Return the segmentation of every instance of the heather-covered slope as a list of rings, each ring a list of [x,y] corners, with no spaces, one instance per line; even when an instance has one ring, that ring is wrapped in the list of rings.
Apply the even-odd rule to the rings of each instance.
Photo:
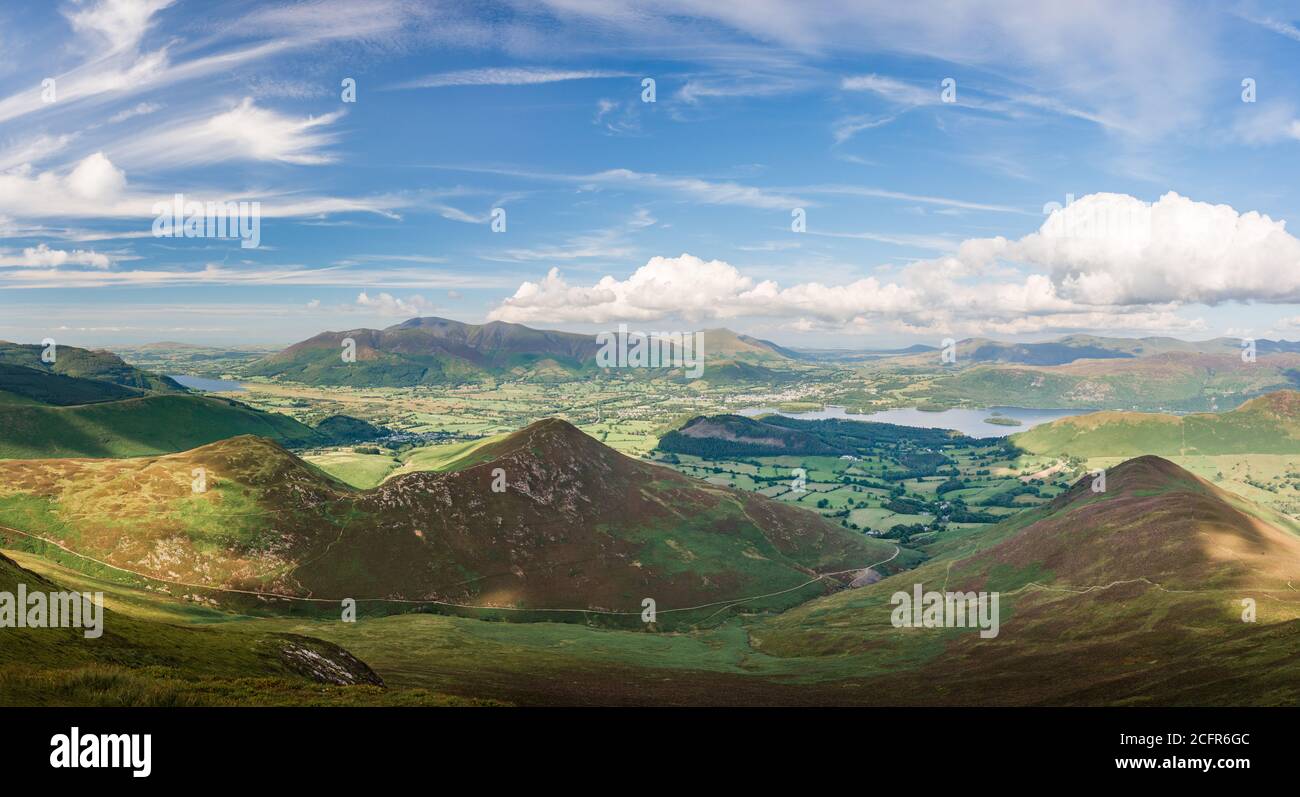
[[[1289,524],[1159,458],[1147,456],[1126,462],[1107,473],[1106,492],[1093,492],[1088,476],[1046,507],[1023,514],[976,535],[954,540],[922,567],[863,588],[813,601],[763,623],[751,633],[754,646],[780,657],[855,656],[872,675],[871,691],[890,696],[886,703],[1053,704],[1300,704],[1300,591],[1300,538]],[[974,630],[959,628],[895,628],[890,621],[894,591],[911,592],[917,583],[926,590],[1000,593],[1000,633],[985,640]],[[1256,621],[1243,622],[1244,599],[1254,601]]]
[[[267,440],[240,437],[172,456],[128,461],[53,460],[0,462],[0,524],[62,543],[81,553],[143,575],[178,583],[329,600],[348,598],[439,602],[525,609],[573,609],[553,619],[582,619],[582,610],[626,613],[635,622],[645,597],[654,599],[659,611],[778,593],[755,601],[757,606],[787,606],[831,589],[837,580],[816,578],[821,573],[878,566],[885,573],[914,561],[916,555],[842,529],[813,514],[754,495],[699,483],[671,470],[624,457],[559,420],[546,420],[481,448],[455,472],[405,474],[368,491],[351,491]],[[194,469],[203,468],[207,492],[192,492]]]

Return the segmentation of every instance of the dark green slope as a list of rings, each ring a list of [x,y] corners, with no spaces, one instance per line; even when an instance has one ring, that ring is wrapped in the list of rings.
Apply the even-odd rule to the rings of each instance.
[[[298,635],[176,625],[133,617],[105,607],[102,614],[102,636],[87,640],[84,628],[5,628],[0,649],[0,706],[69,705],[183,705],[300,702],[327,695],[337,700],[380,699],[382,681],[369,667],[336,644]],[[70,590],[18,565],[14,560],[0,554],[0,591],[16,593],[21,583],[29,594]],[[357,685],[367,687],[351,695],[345,687]]]
[[[0,364],[24,367],[75,378],[96,380],[142,391],[169,392],[181,393],[186,391],[183,387],[168,377],[150,373],[127,364],[114,354],[103,350],[89,350],[68,346],[57,346],[54,351],[55,363],[44,363],[41,358],[45,348],[38,344],[19,344],[0,341]]]
[[[0,363],[0,404],[36,404],[62,406],[110,401],[142,396],[142,390],[95,379],[68,376],[39,368]]]
[[[315,430],[287,416],[259,411],[235,401],[205,396],[165,394],[74,406],[0,405],[0,458],[31,459],[74,457],[130,457],[182,451],[238,435],[255,434],[292,446],[327,443]]]
[[[886,423],[837,419],[797,419],[773,414],[757,418],[734,415],[699,416],[661,438],[657,448],[662,451],[708,457],[742,456],[862,454],[879,445],[901,445],[930,451],[971,444],[973,440],[950,430],[917,428]]]

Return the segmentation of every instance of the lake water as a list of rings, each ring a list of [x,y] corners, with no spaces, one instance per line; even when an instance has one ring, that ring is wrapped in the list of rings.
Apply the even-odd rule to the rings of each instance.
[[[211,392],[245,391],[239,382],[229,380],[208,378],[185,375],[177,375],[173,374],[168,376],[185,387],[196,390]]]
[[[843,406],[828,406],[821,410],[802,412],[782,412],[773,408],[751,408],[740,410],[738,414],[748,416],[773,413],[800,419],[822,419],[835,418],[851,420],[881,422],[913,427],[950,429],[974,438],[990,438],[1007,436],[1059,418],[1084,414],[1094,411],[1086,409],[1034,409],[1004,406],[997,406],[984,409],[953,408],[937,412],[927,412],[912,408],[890,409],[867,414],[849,414]],[[1021,422],[1018,426],[996,425],[985,421],[995,414]]]

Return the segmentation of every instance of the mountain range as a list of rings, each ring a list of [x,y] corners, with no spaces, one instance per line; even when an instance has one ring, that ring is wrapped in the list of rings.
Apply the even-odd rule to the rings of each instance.
[[[929,382],[923,400],[938,404],[1000,405],[1012,402],[1022,406],[1194,410],[1227,409],[1257,394],[1300,383],[1300,342],[1255,340],[1254,359],[1242,358],[1242,341],[1231,337],[1192,342],[1163,337],[1128,339],[1075,334],[1049,342],[1009,343],[980,338],[963,339],[954,345],[955,363],[945,364],[937,347],[918,345],[896,350],[800,350],[724,329],[698,331],[704,342],[704,382],[716,385],[762,384],[776,386],[852,367],[901,376],[925,374]],[[367,387],[493,383],[498,380],[565,381],[604,374],[651,379],[684,379],[683,369],[598,369],[596,355],[601,346],[595,335],[543,330],[502,322],[475,325],[439,318],[414,318],[388,328],[326,332],[250,363],[242,372],[247,376],[274,378],[314,385]],[[345,340],[355,343],[355,362],[342,358]]]
[[[595,335],[533,329],[519,324],[496,322],[476,325],[435,317],[413,318],[382,330],[364,329],[325,332],[255,362],[245,372],[250,376],[266,376],[319,385],[402,386],[472,382],[494,377],[567,378],[597,371],[596,356],[602,347]],[[798,354],[770,343],[722,329],[702,331],[705,356],[716,362],[758,364],[801,359]],[[348,339],[355,344],[355,361],[345,361],[341,354]]]

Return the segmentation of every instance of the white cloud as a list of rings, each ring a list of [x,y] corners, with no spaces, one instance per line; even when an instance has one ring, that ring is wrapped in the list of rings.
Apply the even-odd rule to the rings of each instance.
[[[940,103],[940,90],[937,80],[934,88],[926,88],[876,74],[844,77],[841,81],[841,88],[848,91],[864,91],[873,93],[893,103],[912,107]]]
[[[398,84],[391,87],[395,89],[451,87],[456,86],[510,86],[533,85],[576,80],[601,79],[627,77],[628,73],[592,70],[564,70],[544,68],[484,68],[446,72],[429,75]]]
[[[692,321],[749,317],[787,318],[828,329],[852,331],[880,328],[916,333],[942,330],[1009,334],[1070,329],[1188,330],[1200,324],[1176,314],[1179,307],[1236,300],[1287,303],[1300,301],[1300,242],[1267,216],[1193,201],[1170,192],[1153,205],[1120,194],[1092,194],[1052,214],[1038,231],[1014,241],[999,237],[965,240],[951,256],[913,262],[887,281],[873,276],[838,285],[809,282],[783,287],[772,280],[756,281],[729,263],[684,254],[676,258],[654,257],[624,280],[607,275],[592,285],[570,285],[554,267],[540,282],[527,281],[492,311],[489,318],[519,322],[587,322],[646,321],[677,316]]]
[[[1095,0],[1079,3],[1044,3],[1031,0],[977,0],[945,4],[937,12],[933,3],[910,3],[893,0],[814,0],[798,3],[721,3],[716,0],[544,0],[556,18],[581,24],[601,23],[609,32],[602,41],[611,42],[615,30],[654,53],[664,50],[695,53],[716,41],[718,25],[764,45],[755,49],[766,54],[775,48],[816,57],[888,52],[928,59],[940,58],[959,67],[989,69],[1021,85],[1035,85],[1039,97],[1055,98],[1061,107],[1102,120],[1123,120],[1128,132],[1146,137],[1183,129],[1200,121],[1226,71],[1218,42],[1221,15],[1173,2],[1134,3],[1129,0]]]
[[[65,16],[76,32],[102,40],[111,54],[135,49],[152,23],[154,14],[171,5],[176,0],[102,0],[101,2],[85,6],[73,11],[66,11]]]
[[[328,164],[335,159],[323,150],[336,140],[335,134],[324,129],[343,116],[342,110],[318,116],[292,117],[256,105],[252,98],[245,98],[234,108],[212,116],[157,129],[147,136],[136,139],[114,150],[114,156],[125,163],[140,163],[155,166],[204,164],[238,160],[267,161],[309,165]]]
[[[119,123],[128,119],[138,116],[148,115],[156,112],[163,107],[161,103],[145,102],[140,102],[134,106],[123,110],[111,116],[108,121],[111,124]]]
[[[585,189],[594,189],[607,186],[672,194],[704,204],[730,205],[756,208],[789,210],[795,207],[816,204],[785,190],[771,190],[729,181],[715,181],[694,177],[680,177],[618,168],[583,174],[565,174],[503,169],[450,166],[433,166],[449,170],[502,175],[575,184]]]
[[[56,267],[66,265],[82,265],[100,269],[108,269],[112,264],[112,259],[107,255],[90,250],[64,250],[52,249],[43,243],[35,247],[25,248],[19,257],[0,253],[0,266],[43,267]]]
[[[99,201],[112,199],[118,196],[127,183],[124,172],[114,166],[102,152],[97,152],[80,161],[64,179],[64,183],[69,191],[76,196],[86,200]]]
[[[1039,231],[1010,244],[999,239],[987,242],[988,250],[975,260],[991,256],[1027,263],[1049,272],[1062,295],[1087,304],[1133,304],[1151,302],[1217,303],[1227,301],[1300,302],[1300,241],[1286,231],[1285,222],[1256,212],[1240,213],[1230,206],[1197,202],[1170,191],[1152,205],[1123,194],[1091,194],[1054,213]]]
[[[234,267],[210,263],[199,269],[145,268],[126,270],[86,269],[51,267],[11,268],[0,269],[0,285],[7,289],[60,289],[123,286],[151,287],[179,285],[280,285],[346,287],[379,286],[416,289],[508,289],[508,279],[489,275],[466,275],[426,269],[355,269],[340,267],[307,267],[295,265]]]
[[[1300,140],[1300,117],[1291,104],[1280,101],[1275,102],[1250,104],[1242,102],[1242,107],[1236,112],[1233,130],[1238,138],[1248,144],[1269,144],[1281,141],[1293,141]]]
[[[872,187],[852,185],[817,185],[802,187],[794,190],[811,194],[826,194],[900,200],[957,209],[1019,214],[1024,214],[1028,212],[1011,206],[969,201],[947,197],[907,193]]]
[[[81,4],[67,17],[90,43],[76,50],[85,57],[75,66],[55,76],[58,108],[62,109],[81,104],[102,104],[216,75],[226,75],[241,66],[332,41],[356,41],[377,47],[407,36],[429,32],[419,24],[429,15],[429,9],[409,0],[310,0],[251,10],[227,21],[216,15],[209,21],[212,34],[196,45],[177,39],[153,51],[142,52],[140,46],[157,13],[175,0],[101,0]],[[0,122],[50,110],[37,83],[0,99]],[[452,36],[462,33],[462,28],[449,23],[435,29]],[[238,41],[240,46],[230,47],[230,40]],[[201,90],[189,94],[202,97]],[[202,55],[184,58],[198,51]]]
[[[171,202],[173,193],[142,192],[129,185],[125,174],[102,153],[95,153],[80,161],[64,174],[51,170],[34,175],[27,173],[0,174],[0,216],[15,219],[93,219],[138,218],[145,230],[157,214],[153,209],[156,202]],[[206,202],[253,200],[261,202],[261,217],[301,217],[350,212],[364,212],[392,216],[395,209],[416,205],[419,197],[386,195],[356,199],[306,195],[292,192],[262,191],[254,195],[197,186],[184,192],[189,199]]]
[[[432,307],[421,295],[412,295],[402,299],[385,292],[372,297],[363,290],[358,296],[356,300],[357,305],[377,312],[381,315],[390,316],[403,316],[408,317],[417,316]]]
[[[47,159],[61,151],[75,138],[75,134],[65,134],[56,136],[41,134],[9,145],[0,152],[0,173],[17,169],[24,170]]]

